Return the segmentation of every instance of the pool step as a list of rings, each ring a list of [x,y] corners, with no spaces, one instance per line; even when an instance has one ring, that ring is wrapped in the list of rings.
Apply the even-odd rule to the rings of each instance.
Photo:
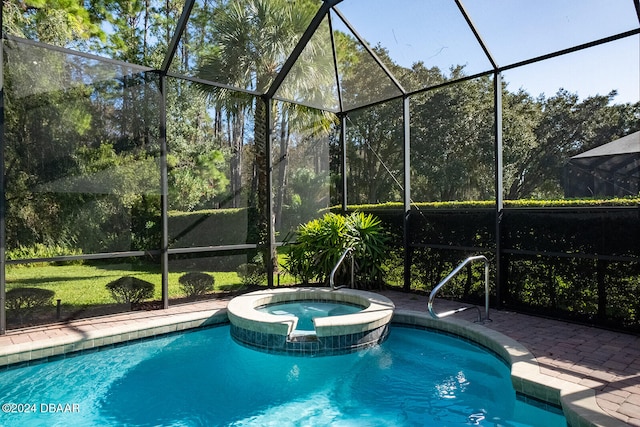
[[[295,330],[287,337],[287,341],[292,342],[317,342],[318,338],[315,331],[303,331]]]

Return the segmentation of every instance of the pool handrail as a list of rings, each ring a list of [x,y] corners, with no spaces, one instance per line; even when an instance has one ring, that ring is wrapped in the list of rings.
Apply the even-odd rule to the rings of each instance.
[[[428,310],[432,317],[439,319],[470,309],[475,308],[478,310],[478,318],[477,323],[481,323],[484,321],[491,321],[489,314],[489,260],[483,255],[469,256],[460,264],[446,277],[430,292],[428,303]],[[447,283],[463,268],[468,264],[478,260],[484,260],[485,280],[485,319],[483,320],[480,308],[476,306],[472,306],[462,307],[458,309],[448,311],[440,314],[435,312],[433,308],[433,301],[438,291]]]
[[[348,254],[355,249],[352,247],[347,247],[333,268],[330,274],[329,279],[330,288],[333,290],[341,289],[346,287],[347,285],[335,286],[334,281],[334,277],[339,267],[342,263]],[[350,287],[353,288],[354,282],[354,258],[352,255],[351,260],[351,280]]]

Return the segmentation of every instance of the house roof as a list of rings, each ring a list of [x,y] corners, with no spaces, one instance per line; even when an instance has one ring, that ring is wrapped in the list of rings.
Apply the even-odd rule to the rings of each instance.
[[[640,131],[639,131],[602,145],[572,157],[574,159],[597,157],[619,155],[625,154],[640,153]]]

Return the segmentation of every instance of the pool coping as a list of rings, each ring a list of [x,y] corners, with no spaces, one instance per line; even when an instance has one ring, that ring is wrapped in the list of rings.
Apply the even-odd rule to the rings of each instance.
[[[48,339],[14,344],[6,347],[0,347],[0,369],[8,367],[18,367],[36,361],[45,361],[51,358],[63,357],[69,354],[81,352],[94,351],[100,348],[148,338],[158,337],[172,333],[186,331],[214,325],[228,323],[227,308],[218,308],[211,310],[181,313],[166,317],[157,317],[143,326],[138,322],[127,323],[100,329],[91,329],[77,328],[73,333]]]
[[[396,308],[391,323],[400,324],[436,330],[462,337],[487,348],[497,354],[510,364],[512,381],[515,391],[524,395],[561,407],[568,422],[571,427],[601,426],[606,427],[620,427],[628,425],[604,412],[597,403],[594,390],[577,384],[543,374],[534,355],[524,346],[508,336],[479,324],[456,318],[433,319],[427,313]],[[0,369],[14,368],[62,357],[74,353],[96,351],[100,348],[173,333],[229,323],[227,308],[215,308],[194,312],[186,312],[164,317],[155,317],[147,322],[132,322],[99,329],[89,329],[77,328],[73,334],[41,340],[20,343],[0,347]]]

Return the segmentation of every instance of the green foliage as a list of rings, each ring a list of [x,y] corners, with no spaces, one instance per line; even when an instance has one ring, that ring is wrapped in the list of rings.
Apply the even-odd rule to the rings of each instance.
[[[6,90],[10,93],[6,102],[5,157],[12,167],[7,170],[7,244],[9,248],[36,243],[74,241],[86,253],[132,250],[132,208],[146,205],[140,201],[146,196],[159,194],[160,175],[156,138],[158,131],[157,115],[149,87],[154,77],[142,73],[124,78],[104,81],[99,84],[86,84],[96,78],[93,69],[71,66],[74,56],[40,47],[15,44],[6,52],[12,65],[5,70]],[[25,96],[24,89],[35,90],[36,97]],[[125,102],[122,93],[123,87],[127,87]]]
[[[352,254],[356,262],[356,282],[362,286],[370,286],[382,283],[382,265],[385,257],[386,245],[388,239],[381,225],[381,221],[372,215],[359,212],[355,212],[346,217],[332,213],[325,214],[322,218],[313,220],[305,224],[300,225],[297,230],[297,241],[290,246],[284,264],[285,270],[306,284],[314,280],[325,281],[342,254],[348,248],[353,248]],[[348,263],[343,263],[339,271],[339,281],[347,280],[345,275],[349,273]]]
[[[355,212],[347,217],[346,224],[348,230],[348,234],[352,236],[354,242],[350,244],[354,249],[354,255],[357,265],[357,282],[367,287],[382,284],[383,278],[383,274],[382,265],[387,257],[387,247],[388,237],[385,233],[380,220],[372,215],[359,212]]]
[[[55,0],[51,1],[35,0],[18,1],[13,0],[3,2],[3,32],[5,29],[11,34],[22,37],[33,38],[46,43],[63,46],[70,42],[88,38],[94,36],[104,38],[104,33],[100,28],[96,18],[85,8],[83,3],[76,0]]]
[[[509,285],[506,302],[507,306],[523,310],[529,310],[556,317],[564,317],[583,322],[593,323],[636,331],[640,330],[640,307],[637,296],[640,289],[640,265],[636,262],[611,262],[607,261],[575,258],[549,258],[514,255],[506,259],[509,272]]]
[[[490,77],[482,77],[419,95],[413,99],[411,137],[416,143],[411,143],[412,169],[412,179],[411,192],[413,200],[428,201],[469,200],[487,199],[493,192],[494,177],[493,168],[493,144],[487,142],[493,140],[493,87]],[[456,67],[451,69],[451,78],[461,78],[464,74],[463,67]]]
[[[637,206],[640,202],[640,197],[614,197],[603,199],[530,199],[508,200],[504,200],[504,207],[511,208],[557,207],[588,207],[611,206]],[[417,209],[462,209],[491,208],[495,208],[495,201],[491,200],[479,200],[475,201],[452,201],[430,202],[422,202],[412,203],[411,206]],[[404,210],[402,202],[386,202],[388,203],[348,205],[347,209],[351,211],[357,211],[372,212],[384,210]],[[342,209],[339,205],[329,208],[333,211],[338,211]]]
[[[169,212],[169,243],[171,247],[191,247],[242,244],[246,243],[247,217],[247,209],[219,209],[217,210],[202,210],[191,212],[183,212],[173,211]],[[237,257],[242,261],[238,262],[227,257],[224,266],[212,259],[212,266],[203,270],[215,270],[234,271],[245,258]],[[200,267],[196,269],[204,269]]]
[[[222,151],[213,149],[205,145],[198,148],[198,150],[212,150],[203,152],[196,151],[192,148],[181,152],[181,159],[175,162],[169,170],[170,197],[172,209],[188,211],[212,204],[215,197],[223,193],[229,181],[222,171],[227,163]],[[180,145],[174,150],[180,149]]]
[[[534,200],[526,199],[505,201],[505,207],[588,207],[611,206],[637,206],[640,202],[640,197],[627,197],[623,198],[617,197],[612,198],[602,199],[567,199],[545,200]]]
[[[258,285],[262,284],[266,282],[266,272],[264,266],[260,263],[254,262],[249,263],[245,263],[238,266],[237,273],[241,280],[243,285],[250,285],[248,286]]]
[[[638,105],[626,104],[612,105],[616,94],[615,90],[606,95],[595,95],[582,99],[576,94],[560,89],[555,95],[546,99],[542,96],[535,100],[522,97],[522,93],[506,95],[509,111],[504,118],[504,158],[505,162],[504,177],[506,199],[562,197],[562,188],[564,164],[570,158],[575,155],[617,139],[638,129]]]
[[[162,230],[161,226],[160,197],[157,195],[144,195],[131,207],[131,245],[133,250],[146,250],[161,247],[161,242]]]
[[[28,287],[24,288],[15,288],[11,289],[6,292],[6,308],[10,310],[31,310],[51,305],[56,292],[46,289]]]
[[[32,314],[39,309],[41,309],[52,305],[53,299],[55,292],[53,290],[28,287],[22,288],[14,288],[7,291],[6,296],[5,305],[10,314],[18,316],[21,324],[24,322],[25,318]]]
[[[404,158],[400,143],[402,139],[402,103],[394,101],[372,107],[370,111],[360,111],[349,115],[348,138],[346,156],[348,160],[349,176],[347,183],[347,191],[349,199],[357,203],[384,202],[391,200],[401,200],[402,192],[396,181],[401,174],[402,166]],[[378,88],[373,82],[375,73],[368,74],[370,80],[362,81],[361,77],[356,77],[356,82],[363,86],[361,90],[366,92],[374,90],[373,96],[378,96]]]
[[[154,285],[147,281],[129,276],[125,276],[110,282],[106,286],[107,290],[111,293],[111,295],[116,302],[128,304],[141,302],[143,300],[153,297],[154,293]]]
[[[47,245],[40,243],[36,243],[30,246],[23,246],[21,245],[13,249],[7,250],[6,255],[7,260],[16,260],[42,258],[49,258],[61,256],[76,255],[82,255],[82,250],[78,248],[73,248],[66,245]],[[57,265],[79,265],[84,262],[81,260],[74,260],[72,261],[64,261],[48,263],[39,263],[17,264],[13,265],[13,268],[21,266],[33,267],[37,267],[50,264]]]
[[[347,230],[345,226],[345,216],[329,213],[318,219],[313,220],[299,226],[296,232],[296,242],[290,247],[284,263],[284,267],[288,273],[298,278],[304,283],[308,283],[314,280],[324,281],[345,249],[351,246],[351,242],[347,235]]]
[[[639,288],[638,237],[640,230],[637,199],[628,199],[589,201],[524,201],[510,209],[504,209],[501,219],[501,303],[514,309],[539,313],[632,330],[640,328],[637,293]],[[409,218],[409,255],[411,259],[411,288],[428,292],[469,255],[485,254],[495,266],[495,208],[479,205],[475,207],[466,203],[436,207],[433,203],[411,211]],[[473,264],[469,272],[458,274],[443,290],[442,295],[482,304],[483,291],[482,264]],[[397,248],[402,247],[402,228],[397,225],[403,218],[402,207],[374,210],[391,230],[395,230],[393,244]],[[495,283],[495,271],[491,271],[490,283]],[[497,290],[492,284],[492,293]]]
[[[326,196],[329,192],[329,177],[327,173],[315,173],[311,168],[300,168],[292,171],[287,178],[288,182],[283,184],[277,183],[278,193],[285,191],[286,195],[281,195],[283,205],[280,211],[276,210],[275,215],[281,220],[275,219],[279,227],[277,231],[283,234],[294,231],[297,225],[308,221],[313,218],[317,217],[318,211],[326,207]]]
[[[284,263],[282,265],[286,272],[297,278],[302,284],[308,284],[317,278],[322,277],[328,273],[324,272],[323,271],[322,276],[317,275],[318,271],[316,264],[316,260],[315,253],[311,252],[309,248],[298,241],[299,242],[290,244],[286,250]],[[299,235],[304,235],[305,231],[299,227],[298,229]]]
[[[190,272],[180,276],[179,281],[181,287],[187,297],[195,297],[203,295],[214,289],[214,277],[209,274],[201,272]]]
[[[121,152],[112,144],[102,144],[97,147],[80,147],[74,154],[77,170],[72,176],[57,181],[55,185],[48,185],[50,192],[70,192],[84,195],[67,201],[64,211],[64,227],[74,234],[74,239],[80,242],[85,252],[118,251],[124,248],[136,250],[153,249],[160,247],[160,199],[158,195],[160,174],[156,161],[152,155],[136,150]],[[80,218],[92,218],[88,222]]]

